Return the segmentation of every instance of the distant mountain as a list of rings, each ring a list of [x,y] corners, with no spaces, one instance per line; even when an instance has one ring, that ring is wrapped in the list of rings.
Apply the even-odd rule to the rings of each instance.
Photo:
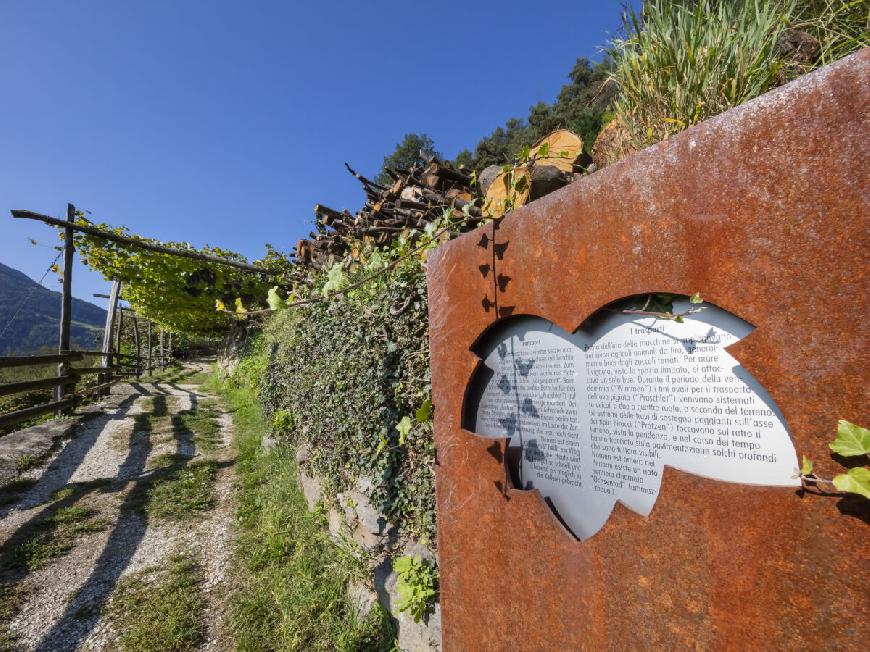
[[[56,351],[58,344],[59,320],[61,296],[60,292],[46,289],[21,272],[0,263],[0,355],[9,355],[33,353],[45,350]],[[88,302],[73,298],[71,335],[72,349],[99,349],[107,311]]]

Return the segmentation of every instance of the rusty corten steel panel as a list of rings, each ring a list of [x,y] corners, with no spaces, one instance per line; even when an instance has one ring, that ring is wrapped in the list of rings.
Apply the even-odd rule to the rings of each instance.
[[[499,298],[500,307],[513,306],[513,313],[543,316],[570,333],[601,306],[623,297],[647,292],[700,293],[709,301],[750,322],[757,329],[728,350],[768,390],[782,411],[797,451],[815,460],[818,474],[829,477],[844,470],[826,448],[841,418],[867,425],[868,359],[868,188],[870,108],[870,48],[688,130],[512,213],[494,233],[507,246],[498,267],[511,280]],[[666,468],[656,506],[647,518],[618,505],[603,529],[583,543],[570,536],[536,492],[512,490],[500,455],[505,445],[473,436],[461,426],[464,390],[478,362],[470,347],[495,319],[481,304],[484,295],[493,298],[492,278],[483,278],[477,266],[490,263],[489,252],[478,245],[483,233],[494,236],[489,225],[437,248],[428,261],[431,349],[437,454],[437,497],[444,650],[707,649],[859,649],[870,640],[868,500],[801,494],[793,488],[767,488],[713,481]]]

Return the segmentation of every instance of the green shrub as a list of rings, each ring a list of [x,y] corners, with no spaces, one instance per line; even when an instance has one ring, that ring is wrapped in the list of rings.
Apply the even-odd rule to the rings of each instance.
[[[267,325],[262,345],[270,354],[268,373],[260,393],[271,416],[275,414],[293,443],[310,445],[314,470],[325,482],[325,490],[333,495],[350,487],[362,475],[373,480],[372,502],[394,523],[423,538],[432,539],[434,532],[434,447],[429,416],[418,420],[415,413],[429,398],[430,386],[425,275],[418,256],[404,261],[394,269],[351,293],[332,297],[327,301],[277,313]],[[315,282],[315,292],[343,288],[392,256],[402,255],[400,250],[373,256],[368,265],[347,273],[336,267]]]
[[[408,611],[416,622],[420,622],[428,610],[434,603],[438,595],[438,572],[434,562],[424,561],[418,556],[404,556],[395,560],[392,566],[397,575],[397,590],[400,600],[398,607],[399,611]]]

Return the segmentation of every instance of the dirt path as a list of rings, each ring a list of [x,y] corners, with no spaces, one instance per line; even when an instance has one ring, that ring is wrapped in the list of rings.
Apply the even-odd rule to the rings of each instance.
[[[79,426],[76,433],[41,468],[38,480],[0,513],[0,581],[0,648],[31,650],[119,650],[119,636],[126,628],[124,622],[110,616],[113,595],[125,579],[165,563],[172,554],[185,554],[196,560],[200,576],[196,586],[203,601],[201,633],[196,637],[196,649],[221,650],[231,647],[224,628],[225,572],[229,562],[230,536],[233,521],[231,419],[214,397],[183,383],[132,384],[129,398],[105,414]]]

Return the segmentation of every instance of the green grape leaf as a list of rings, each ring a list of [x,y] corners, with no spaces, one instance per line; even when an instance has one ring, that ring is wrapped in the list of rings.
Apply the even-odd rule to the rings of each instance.
[[[270,309],[274,311],[277,311],[283,308],[285,304],[278,294],[278,290],[277,286],[269,289],[267,295],[267,302]]]
[[[700,292],[695,292],[690,298],[690,303],[695,304],[699,304],[703,302]]]
[[[547,141],[538,148],[537,152],[537,156],[542,157],[546,157],[549,155],[550,145]]]
[[[215,309],[218,311],[227,311],[226,306],[222,300],[216,298],[215,303]]]
[[[418,423],[423,423],[429,420],[431,414],[432,408],[432,404],[431,399],[427,398],[422,404],[415,412],[415,416]]]
[[[406,415],[399,422],[396,426],[396,429],[399,433],[399,445],[404,445],[406,441],[408,435],[411,429],[412,425],[411,419]]]
[[[845,474],[839,474],[833,478],[833,484],[839,491],[858,494],[870,499],[870,470],[866,467],[854,467]]]
[[[247,311],[240,297],[236,297],[235,302],[235,312],[241,314],[247,312]]]
[[[838,430],[836,439],[829,443],[829,448],[837,454],[847,457],[870,454],[870,430],[845,420],[838,420]]]

